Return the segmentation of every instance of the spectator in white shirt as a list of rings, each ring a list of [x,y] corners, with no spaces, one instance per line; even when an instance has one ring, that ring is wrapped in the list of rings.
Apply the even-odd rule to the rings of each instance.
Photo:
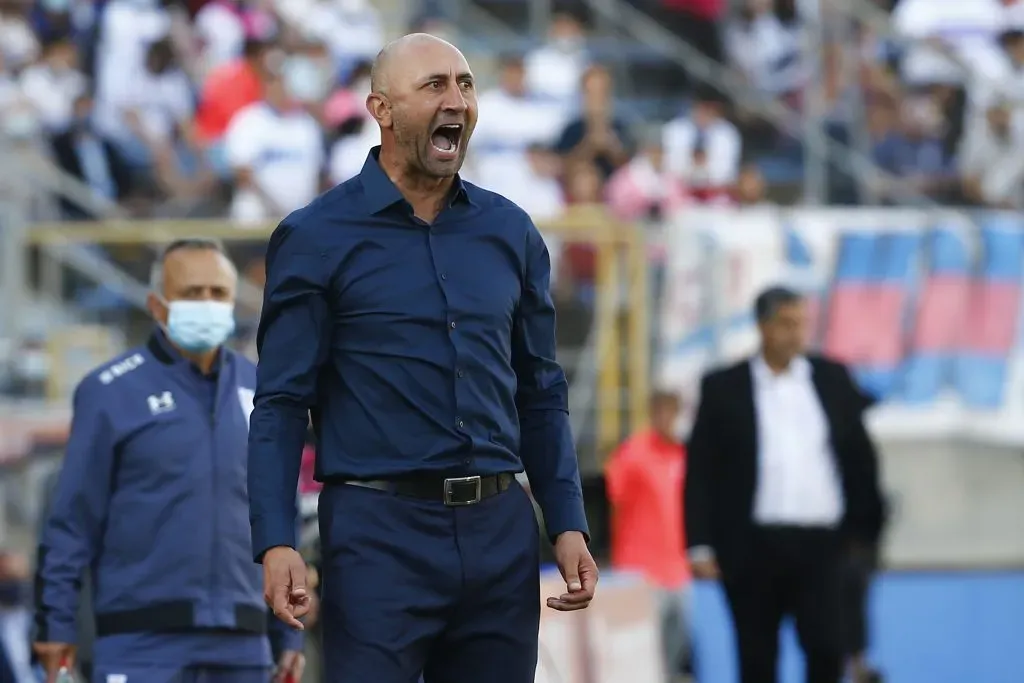
[[[144,66],[131,79],[133,87],[121,90],[116,98],[107,100],[108,106],[116,106],[117,119],[106,118],[108,126],[116,120],[120,126],[115,130],[101,130],[117,142],[129,163],[138,166],[146,166],[152,162],[151,146],[164,145],[182,133],[190,141],[195,102],[190,81],[178,65],[170,40],[165,38],[151,44],[147,50]]]
[[[549,27],[548,38],[545,45],[531,52],[525,60],[526,80],[531,92],[565,100],[572,100],[579,92],[582,76],[590,61],[586,49],[586,33],[581,21],[568,12],[558,12],[553,15]]]
[[[324,41],[329,47],[336,61],[346,69],[359,60],[373,59],[385,43],[383,23],[378,9],[368,0],[276,0],[275,9],[289,23],[305,35]]]
[[[329,176],[332,183],[339,184],[351,178],[360,172],[371,148],[380,144],[380,130],[368,117],[355,113],[347,118],[339,127],[339,137],[331,147],[329,163]]]
[[[962,84],[969,73],[964,70],[987,72],[999,58],[995,37],[1005,24],[1004,10],[999,0],[970,0],[966,2],[954,2],[930,0],[901,0],[896,6],[892,16],[893,27],[898,34],[915,42],[907,51],[901,63],[902,76],[905,82],[912,85],[940,84]]]
[[[203,65],[206,73],[241,56],[245,38],[245,26],[236,2],[229,0],[214,0],[203,5],[195,16],[194,27],[196,35],[203,47]]]
[[[726,50],[730,60],[743,74],[749,83],[764,94],[776,96],[790,93],[803,85],[805,69],[801,53],[801,36],[797,27],[784,25],[775,13],[772,0],[747,0],[738,20],[730,22],[726,29]]]
[[[969,85],[968,92],[972,114],[983,114],[988,108],[1008,99],[1024,105],[1024,26],[1007,29],[999,34],[998,42],[1002,49],[1001,56],[992,69],[978,75]]]
[[[481,168],[475,179],[479,184],[508,198],[520,206],[537,222],[556,218],[563,212],[565,204],[563,191],[559,181],[561,161],[558,155],[547,146],[533,143],[520,155],[507,158],[507,163],[501,166],[494,164]]]
[[[43,125],[49,132],[56,133],[65,130],[71,122],[75,100],[86,91],[87,85],[84,75],[78,69],[78,55],[76,45],[68,38],[57,38],[45,42],[42,48],[42,60],[24,70],[20,78],[20,85],[23,95],[32,103]]]
[[[321,187],[320,179],[324,158],[323,140],[320,128],[315,119],[295,102],[294,95],[288,92],[281,77],[270,77],[265,84],[265,99],[240,111],[231,122],[226,135],[226,154],[234,174],[235,187],[230,213],[232,219],[242,224],[278,219],[305,205],[317,195]]]
[[[699,95],[689,114],[680,117],[666,124],[663,133],[663,143],[669,170],[683,180],[695,195],[703,191],[713,194],[731,188],[736,181],[741,161],[742,143],[740,134],[736,128],[724,115],[724,102],[717,94],[709,91]]]
[[[961,175],[964,193],[969,200],[988,206],[1010,209],[1024,209],[1024,136],[1019,119],[1015,121],[1009,103],[997,101],[984,115],[972,117],[961,145],[959,157]]]
[[[39,52],[39,43],[25,15],[29,5],[16,2],[2,2],[0,6],[0,58],[12,72],[16,72],[36,59]]]
[[[523,60],[517,56],[506,56],[501,59],[498,85],[481,93],[478,100],[480,111],[485,112],[474,131],[473,146],[474,163],[479,173],[485,175],[494,175],[488,167],[495,166],[497,174],[505,164],[525,166],[527,162],[524,156],[528,147],[535,144],[548,146],[554,143],[566,122],[568,110],[560,101],[531,93],[527,87]]]
[[[152,44],[169,35],[171,27],[171,16],[157,0],[110,0],[102,12],[99,29],[99,40],[96,50],[95,98],[97,125],[102,132],[115,137],[124,131],[123,113],[124,103],[132,101],[139,88],[135,76],[145,70],[146,55]]]

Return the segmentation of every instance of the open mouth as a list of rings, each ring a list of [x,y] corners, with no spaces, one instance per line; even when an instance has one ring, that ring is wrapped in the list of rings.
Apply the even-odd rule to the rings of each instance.
[[[463,127],[461,124],[445,124],[436,128],[431,136],[431,143],[437,152],[446,155],[454,155],[459,149]]]

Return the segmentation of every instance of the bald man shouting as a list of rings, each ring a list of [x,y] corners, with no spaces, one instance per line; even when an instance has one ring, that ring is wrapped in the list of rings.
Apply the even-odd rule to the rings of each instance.
[[[584,609],[593,597],[599,574],[590,553],[576,456],[568,419],[566,375],[555,360],[555,316],[549,292],[549,255],[531,218],[509,200],[460,180],[459,174],[477,118],[476,83],[464,56],[447,41],[415,33],[389,44],[376,58],[366,107],[381,129],[381,146],[370,151],[361,173],[286,218],[271,236],[267,257],[267,286],[258,337],[260,360],[251,424],[248,487],[254,552],[264,568],[265,597],[279,618],[299,629],[308,605],[305,565],[295,549],[295,491],[309,414],[318,439],[317,477],[325,483],[319,510],[324,557],[322,606],[326,681],[333,683],[435,683],[533,683],[537,661],[539,615],[538,528],[530,500],[514,476],[525,469],[542,512],[567,589],[545,603],[560,612]]]

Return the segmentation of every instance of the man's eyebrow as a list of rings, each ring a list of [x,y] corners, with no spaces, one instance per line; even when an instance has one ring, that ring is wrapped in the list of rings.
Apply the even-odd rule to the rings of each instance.
[[[435,81],[448,81],[451,77],[449,73],[439,73],[432,74],[427,76],[421,80],[425,83],[429,83]],[[460,73],[456,76],[456,80],[461,81],[472,81],[475,79],[469,71]]]

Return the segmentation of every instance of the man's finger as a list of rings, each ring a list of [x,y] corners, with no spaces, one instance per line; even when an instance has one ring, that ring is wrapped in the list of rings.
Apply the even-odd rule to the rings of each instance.
[[[585,608],[590,604],[591,598],[588,597],[583,600],[578,602],[571,602],[557,598],[548,598],[547,603],[546,603],[548,607],[557,611],[566,612],[581,610]]]
[[[583,590],[583,586],[578,574],[578,570],[574,570],[573,572],[567,573],[565,578],[567,590],[570,592],[575,592]]]
[[[554,599],[564,603],[575,604],[588,602],[594,598],[592,594],[582,590],[576,592],[563,594]]]
[[[311,601],[308,596],[297,600],[293,599],[290,600],[290,607],[292,613],[296,618],[306,616],[311,610]]]
[[[275,589],[272,606],[273,611],[276,617],[293,628],[300,630],[304,629],[302,623],[294,616],[289,599],[289,591],[287,586],[281,586]]]
[[[587,567],[581,572],[582,590],[592,596],[595,594],[597,584],[599,579],[599,575],[595,565],[591,567]]]

